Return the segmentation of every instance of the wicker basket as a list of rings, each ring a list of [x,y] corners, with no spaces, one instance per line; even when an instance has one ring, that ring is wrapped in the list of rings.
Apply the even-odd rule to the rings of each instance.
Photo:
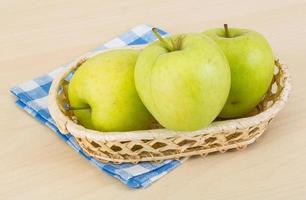
[[[72,134],[83,150],[91,156],[103,162],[110,162],[118,163],[129,162],[136,163],[140,161],[159,161],[169,159],[177,159],[190,156],[199,155],[206,155],[212,152],[224,152],[230,149],[243,149],[248,145],[254,142],[266,130],[268,125],[275,116],[284,106],[287,101],[290,90],[290,85],[288,72],[286,67],[275,60],[275,73],[271,87],[260,104],[250,113],[242,118],[222,121],[217,120],[204,129],[190,132],[178,132],[162,128],[155,124],[150,130],[146,130],[125,132],[100,132],[87,129],[77,123],[77,119],[72,112],[65,109],[65,105],[69,104],[66,91],[68,84],[66,78],[84,62],[88,58],[106,50],[94,53],[85,55],[79,58],[68,66],[53,82],[50,90],[49,99],[49,110],[58,127],[63,134]],[[127,47],[130,48],[140,48],[138,47]]]

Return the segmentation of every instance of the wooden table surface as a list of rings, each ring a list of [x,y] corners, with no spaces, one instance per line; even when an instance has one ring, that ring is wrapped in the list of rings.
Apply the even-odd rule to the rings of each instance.
[[[0,81],[0,136],[0,199],[110,199],[114,200],[123,199],[227,199],[278,199],[306,199],[306,23],[306,1],[252,0],[232,0],[210,1],[190,0],[186,1],[164,0],[103,1],[61,0],[43,1],[29,0],[25,1],[11,0],[0,0]],[[244,151],[221,154],[190,160],[146,189],[132,190],[113,178],[101,172],[72,150],[46,127],[39,123],[14,104],[14,98],[9,92],[10,87],[48,72],[60,65],[108,40],[132,27],[144,23],[160,27],[172,33],[189,32],[198,32],[227,23],[231,26],[251,28],[264,34],[270,42],[276,55],[289,66],[293,87],[290,99],[284,110],[278,115],[262,138]]]

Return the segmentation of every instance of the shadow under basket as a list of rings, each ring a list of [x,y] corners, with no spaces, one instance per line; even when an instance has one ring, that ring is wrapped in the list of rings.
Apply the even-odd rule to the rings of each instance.
[[[65,109],[69,103],[67,96],[67,90],[68,84],[67,77],[71,76],[76,69],[88,58],[107,50],[103,50],[92,54],[87,54],[81,57],[64,69],[54,80],[51,87],[49,95],[49,110],[59,129],[64,134],[69,134],[73,135],[80,146],[87,154],[103,162],[125,163],[126,162],[136,163],[142,161],[160,161],[168,159],[177,159],[197,155],[206,155],[213,152],[224,152],[230,149],[243,149],[260,137],[267,128],[268,125],[275,116],[284,106],[288,99],[289,93],[291,88],[287,68],[275,60],[275,71],[272,83],[264,98],[256,108],[247,115],[237,119],[219,121],[215,121],[207,127],[200,130],[188,132],[179,132],[166,129],[154,124],[150,130],[146,130],[123,132],[101,132],[88,129],[78,124],[77,120],[72,111]],[[138,47],[128,47],[131,48],[140,48]]]

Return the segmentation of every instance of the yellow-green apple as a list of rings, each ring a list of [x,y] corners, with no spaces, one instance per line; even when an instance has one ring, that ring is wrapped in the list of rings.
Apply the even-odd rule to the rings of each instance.
[[[222,51],[214,41],[207,37],[200,34],[184,34],[162,39],[155,28],[153,31],[159,40],[146,47],[140,52],[135,69],[135,84],[139,95],[146,107],[160,124],[169,129],[180,131],[187,131],[196,130],[205,127],[215,119],[221,110],[225,103],[230,89],[230,69],[225,56]]]
[[[272,80],[274,69],[274,57],[270,46],[266,39],[260,34],[254,31],[245,29],[231,28],[229,29],[225,23],[224,29],[218,28],[209,30],[204,32],[205,35],[213,39],[222,49],[228,59],[231,71],[231,87],[229,96],[225,105],[220,115],[221,118],[236,118],[249,112],[260,102],[270,86]]]
[[[81,124],[88,128],[103,131],[125,131],[145,129],[149,128],[153,118],[141,101],[135,88],[134,77],[134,69],[139,52],[131,49],[123,49],[119,50],[113,50],[102,53],[88,59],[78,68],[72,78],[68,88],[68,94],[71,108]]]

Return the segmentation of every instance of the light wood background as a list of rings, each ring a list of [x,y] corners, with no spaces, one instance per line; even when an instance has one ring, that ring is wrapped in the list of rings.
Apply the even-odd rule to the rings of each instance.
[[[186,1],[164,0],[135,0],[131,1],[97,0],[51,0],[47,1],[26,0],[0,0],[0,9],[0,139],[0,199],[110,199],[114,200],[125,199],[215,199],[219,200],[240,199],[276,199],[306,199],[306,1],[290,0],[234,0],[209,1],[191,0]],[[73,58],[91,49],[136,25],[144,23],[160,27],[172,33],[189,32],[199,32],[212,27],[221,26],[225,22],[232,26],[254,29],[264,34],[270,42],[277,56],[289,66],[293,81],[293,89],[290,100],[285,108],[276,118],[264,136],[255,144],[244,151],[214,155],[204,158],[190,160],[146,189],[132,190],[116,180],[101,172],[72,150],[46,127],[40,124],[14,104],[14,98],[8,91],[10,87],[50,71]]]

